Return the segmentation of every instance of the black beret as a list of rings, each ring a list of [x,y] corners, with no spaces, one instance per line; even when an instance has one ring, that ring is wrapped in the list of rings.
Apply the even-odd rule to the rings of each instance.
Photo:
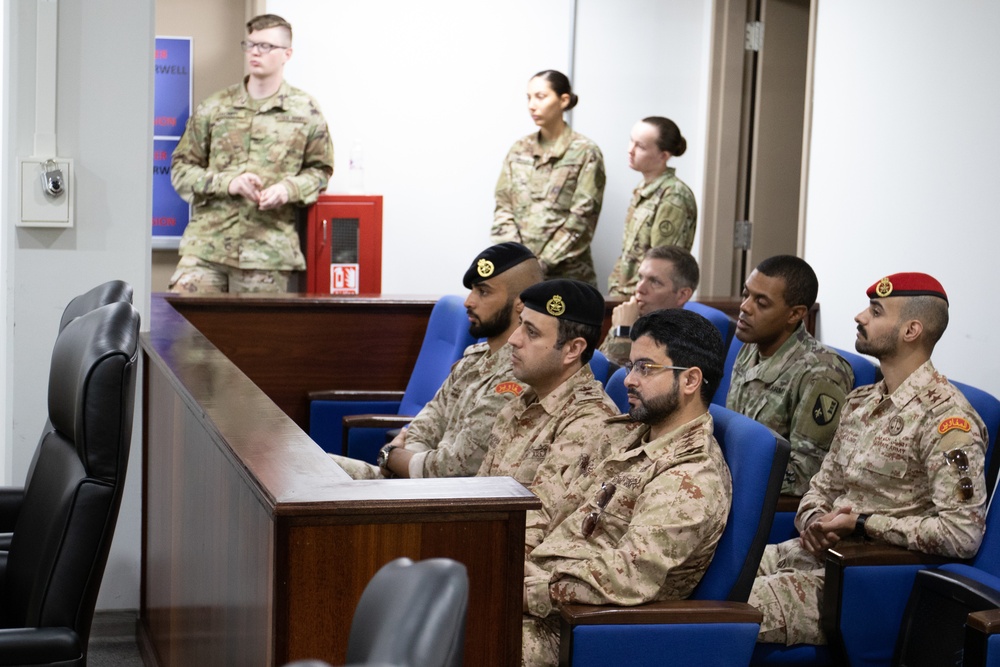
[[[529,259],[535,259],[534,254],[524,245],[514,242],[505,242],[490,247],[481,252],[473,261],[463,277],[463,284],[467,289],[471,289],[473,285],[498,275],[519,264]]]
[[[580,281],[567,279],[553,279],[536,284],[524,290],[520,295],[521,300],[527,308],[550,315],[557,318],[600,327],[603,323],[605,312],[605,299],[597,289],[591,285]]]

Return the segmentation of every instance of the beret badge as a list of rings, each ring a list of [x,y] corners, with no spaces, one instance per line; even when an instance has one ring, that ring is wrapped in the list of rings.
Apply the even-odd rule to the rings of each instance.
[[[486,259],[479,259],[477,263],[477,272],[480,277],[487,278],[493,274],[495,269],[494,263]]]
[[[892,283],[889,279],[889,277],[883,277],[879,282],[876,288],[876,294],[880,297],[888,297],[892,293],[893,289]]]
[[[559,295],[554,295],[546,304],[546,309],[549,314],[555,317],[558,317],[564,314],[566,307],[562,297]]]

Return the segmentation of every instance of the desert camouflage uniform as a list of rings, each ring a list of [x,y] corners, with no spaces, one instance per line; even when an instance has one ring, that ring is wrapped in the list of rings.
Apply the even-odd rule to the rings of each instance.
[[[735,362],[725,407],[743,414],[767,426],[789,440],[791,453],[781,490],[784,494],[803,495],[809,488],[809,481],[818,470],[828,450],[839,421],[840,409],[854,382],[853,372],[848,362],[812,337],[801,322],[796,330],[770,358],[761,358],[757,344],[747,344],[742,347]]]
[[[688,186],[675,177],[675,169],[668,167],[662,175],[649,184],[641,183],[635,188],[625,221],[622,251],[608,279],[609,296],[627,298],[634,294],[638,280],[637,271],[646,251],[653,247],[664,245],[676,245],[690,251],[693,243],[697,218],[697,207],[694,195]]]
[[[525,598],[528,611],[523,617],[523,665],[556,665],[558,653],[558,606],[566,603],[636,605],[652,601],[688,598],[708,567],[727,520],[732,498],[731,477],[721,451],[712,434],[713,422],[707,413],[647,444],[649,426],[638,424],[607,424],[615,442],[614,451],[601,462],[591,465],[571,486],[552,518],[554,529],[525,560]],[[614,482],[616,489],[589,538],[583,535],[582,526],[585,516],[598,510],[595,496],[604,482]]]
[[[405,438],[405,449],[416,453],[409,462],[410,478],[474,476],[479,469],[486,451],[489,434],[502,408],[526,389],[513,377],[510,345],[506,344],[491,354],[486,342],[469,346],[433,398],[427,403],[410,424]],[[379,467],[347,457],[333,457],[354,479],[377,479],[382,477]]]
[[[488,448],[477,476],[511,476],[537,495],[542,502],[544,512],[549,511],[583,467],[592,460],[599,460],[601,437],[605,420],[620,413],[594,376],[587,364],[540,401],[530,387],[516,400],[512,401],[500,411],[489,437]],[[527,512],[526,547],[531,549],[541,541],[542,531],[530,526],[538,524],[538,509]]]
[[[507,154],[496,188],[495,220],[491,232],[491,243],[514,241],[525,244],[547,267],[545,279],[562,278],[576,279],[596,286],[596,277],[590,247],[601,209],[606,177],[601,151],[594,142],[566,127],[560,137],[552,144],[541,146],[537,132],[518,140]]]
[[[631,345],[632,341],[629,337],[617,337],[613,335],[613,330],[609,330],[605,339],[602,343],[599,349],[610,361],[620,366],[624,365],[630,358]]]
[[[296,207],[314,203],[325,188],[333,171],[333,149],[327,125],[314,98],[284,81],[276,94],[264,100],[253,100],[248,94],[243,82],[212,95],[198,106],[172,156],[171,181],[180,196],[193,205],[193,214],[180,243],[179,254],[247,270],[303,270],[305,265],[296,228]],[[232,179],[248,171],[262,177],[263,189],[280,182],[288,191],[289,203],[273,210],[260,211],[255,203],[227,192]]]
[[[961,393],[928,361],[911,374],[893,394],[887,396],[885,381],[853,390],[847,397],[831,450],[802,500],[795,521],[800,531],[814,520],[840,507],[850,506],[855,513],[870,515],[865,527],[868,537],[921,552],[968,559],[978,551],[984,531],[986,491],[984,473],[986,426]],[[824,578],[824,564],[801,547],[798,538],[767,547],[748,602],[765,613],[758,642],[825,644],[819,614]],[[968,457],[968,471],[962,472],[949,463],[943,453],[961,448]],[[973,496],[966,502],[959,493],[961,478],[967,476],[973,481]]]

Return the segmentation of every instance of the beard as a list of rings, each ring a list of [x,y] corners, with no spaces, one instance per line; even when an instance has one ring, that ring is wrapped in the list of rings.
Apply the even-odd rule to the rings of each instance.
[[[663,421],[673,414],[678,408],[680,403],[679,396],[679,384],[675,378],[672,390],[666,393],[646,399],[638,391],[629,390],[629,395],[638,399],[638,403],[630,408],[628,413],[633,420],[652,425]]]
[[[897,351],[900,326],[896,326],[892,331],[883,334],[874,338],[868,339],[866,330],[860,325],[858,325],[858,330],[861,335],[856,341],[855,346],[857,352],[879,358],[887,357],[892,355]]]
[[[481,320],[471,323],[469,329],[470,335],[476,338],[492,338],[505,332],[510,326],[512,319],[514,301],[511,300],[491,318],[485,321]]]

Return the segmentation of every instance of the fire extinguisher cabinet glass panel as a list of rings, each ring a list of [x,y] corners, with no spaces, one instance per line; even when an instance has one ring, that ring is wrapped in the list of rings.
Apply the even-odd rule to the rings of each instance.
[[[382,195],[322,195],[307,213],[307,289],[310,293],[331,294],[381,294]]]

